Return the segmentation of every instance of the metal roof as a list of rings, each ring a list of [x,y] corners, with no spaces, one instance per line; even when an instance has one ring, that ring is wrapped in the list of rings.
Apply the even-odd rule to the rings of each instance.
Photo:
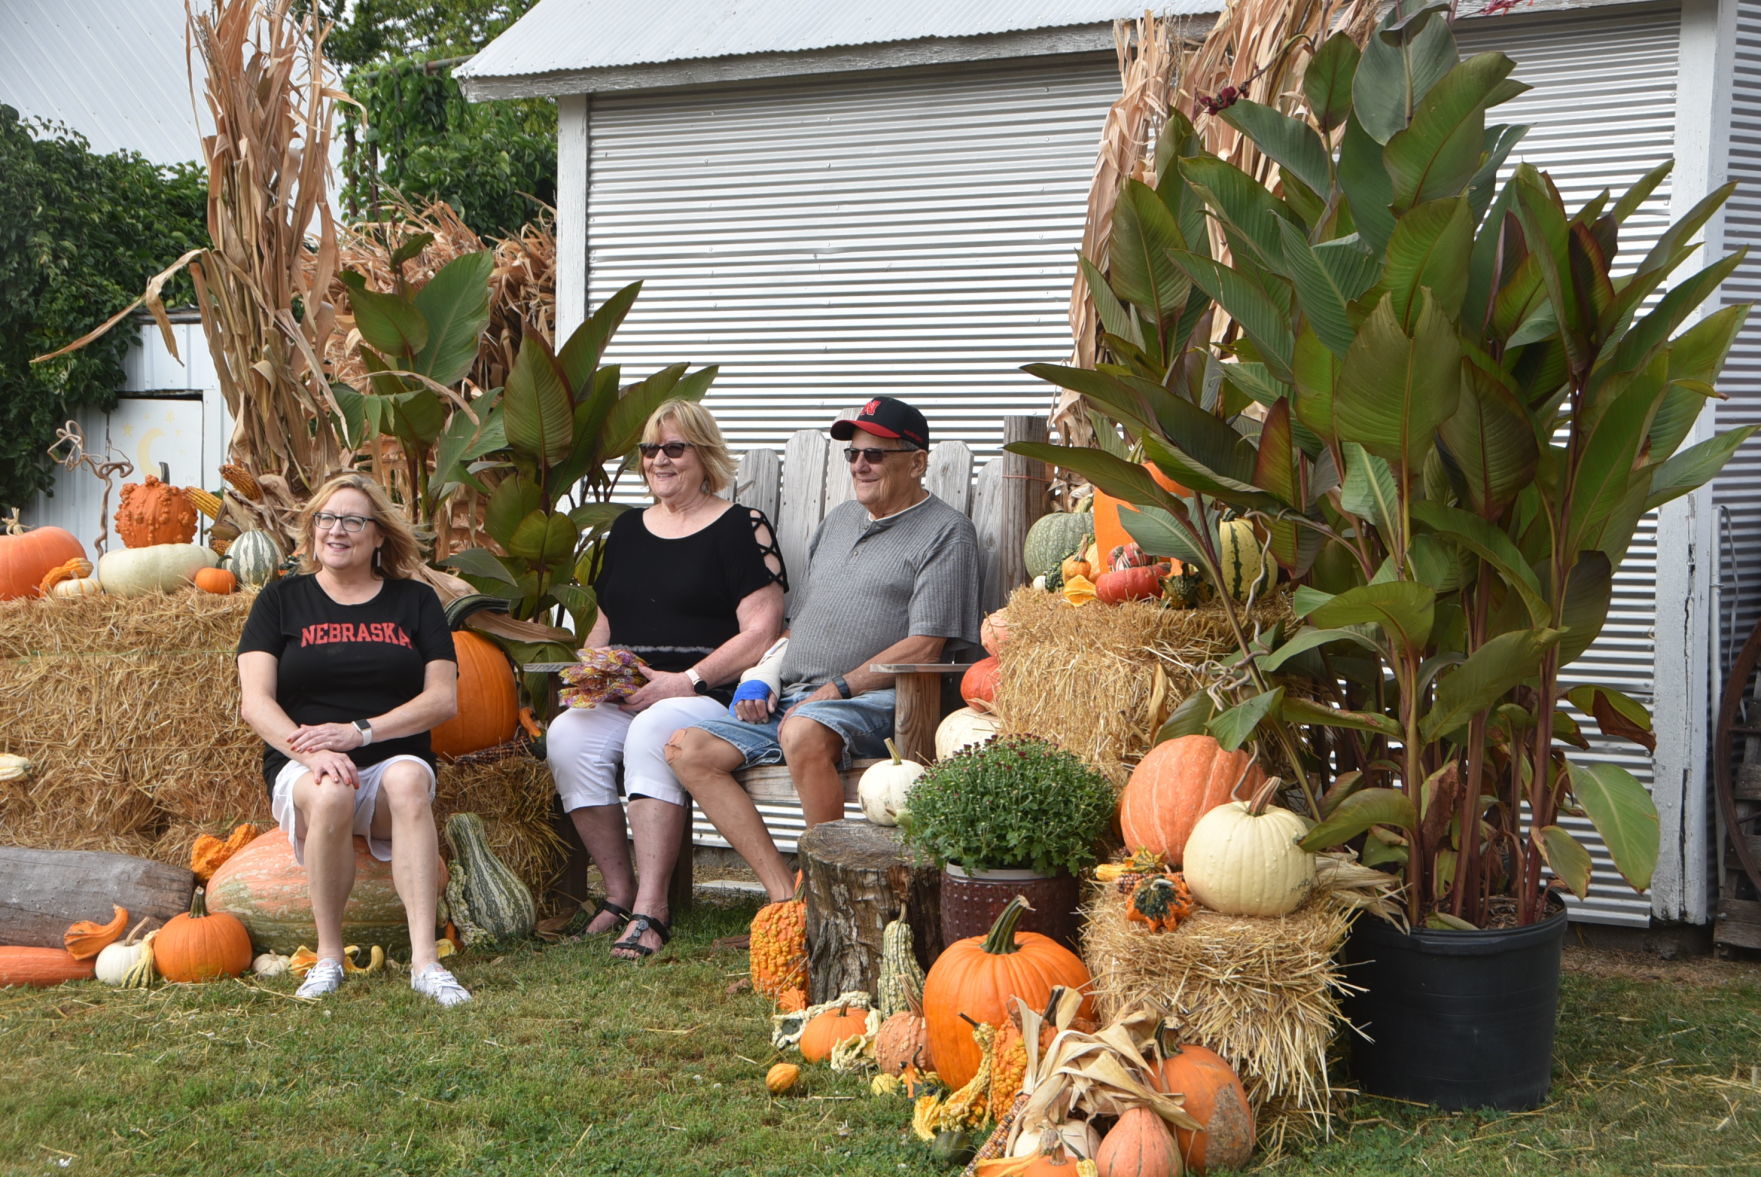
[[[882,4],[853,4],[838,0],[671,0],[659,9],[651,0],[543,0],[455,73],[461,80],[488,81],[677,62],[989,35],[1096,25],[1141,16],[1148,7],[1168,16],[1219,12],[1223,0],[1169,0],[1157,5],[1140,0],[895,0]]]

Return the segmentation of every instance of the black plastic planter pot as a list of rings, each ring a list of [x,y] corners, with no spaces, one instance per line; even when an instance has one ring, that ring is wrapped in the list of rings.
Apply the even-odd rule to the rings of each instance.
[[[1350,1033],[1352,1071],[1364,1092],[1455,1109],[1481,1107],[1511,1110],[1533,1108],[1544,1101],[1550,1082],[1562,946],[1567,921],[1563,910],[1528,927],[1486,931],[1417,931],[1406,935],[1376,917],[1360,918],[1346,943],[1346,981],[1365,990],[1344,1000],[1344,1015],[1374,1041]]]

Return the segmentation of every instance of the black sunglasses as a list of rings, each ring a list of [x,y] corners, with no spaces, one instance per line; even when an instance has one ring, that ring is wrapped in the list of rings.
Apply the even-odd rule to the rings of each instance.
[[[681,458],[688,449],[694,448],[692,444],[687,442],[674,441],[665,443],[639,443],[637,447],[643,458],[653,458],[659,453],[664,452],[668,458],[675,460]]]
[[[847,447],[842,451],[847,464],[854,464],[858,457],[862,457],[871,465],[880,465],[885,459],[886,455],[893,453],[908,453],[916,451],[908,449],[888,449]]]

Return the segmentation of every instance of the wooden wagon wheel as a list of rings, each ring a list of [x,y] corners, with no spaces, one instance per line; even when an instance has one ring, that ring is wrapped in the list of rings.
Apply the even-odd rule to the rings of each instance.
[[[1761,869],[1741,831],[1743,820],[1737,813],[1730,750],[1735,736],[1761,734],[1761,727],[1737,723],[1745,692],[1761,658],[1761,622],[1758,622],[1732,666],[1724,687],[1717,727],[1714,762],[1714,780],[1720,814],[1729,833],[1734,853],[1753,886],[1761,893]],[[1746,819],[1752,822],[1761,821],[1761,812]]]

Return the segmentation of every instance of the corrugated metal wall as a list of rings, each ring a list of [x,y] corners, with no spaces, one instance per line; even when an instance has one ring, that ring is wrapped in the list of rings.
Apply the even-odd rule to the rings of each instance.
[[[1551,17],[1505,17],[1463,23],[1458,34],[1464,54],[1499,49],[1517,61],[1516,76],[1534,89],[1493,111],[1498,121],[1532,126],[1511,161],[1526,160],[1550,173],[1570,208],[1577,207],[1606,187],[1617,193],[1673,154],[1680,15],[1674,8],[1633,13],[1572,13]],[[1648,704],[1655,693],[1653,635],[1656,618],[1655,516],[1647,517],[1616,580],[1615,599],[1601,640],[1573,667],[1573,680],[1606,682]],[[1574,919],[1641,925],[1649,921],[1652,904],[1618,876],[1587,820],[1568,818],[1562,823],[1587,838],[1595,865],[1591,899],[1574,907]],[[1667,180],[1623,230],[1620,253],[1630,266],[1648,250],[1668,223],[1669,184]],[[1633,744],[1593,736],[1591,757],[1620,764],[1649,785],[1653,777],[1650,756]]]

